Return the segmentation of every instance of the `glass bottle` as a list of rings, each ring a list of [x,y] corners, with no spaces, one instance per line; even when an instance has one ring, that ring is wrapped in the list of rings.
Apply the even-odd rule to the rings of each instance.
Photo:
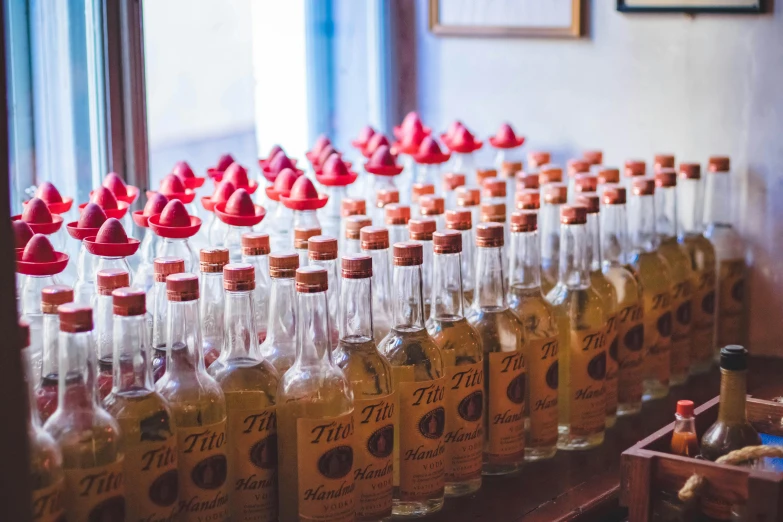
[[[411,210],[409,206],[397,204],[389,204],[384,208],[385,216],[385,224],[389,231],[389,241],[391,245],[401,242],[409,241],[408,223],[411,216]]]
[[[500,203],[484,202],[481,205],[481,223],[498,223],[503,225],[504,229],[504,244],[506,245],[510,244],[510,230],[507,224],[507,210],[504,202]],[[504,268],[508,269],[508,259],[504,263]]]
[[[626,214],[626,189],[614,184],[605,188],[602,198],[601,223],[601,247],[604,274],[614,287],[617,296],[619,313],[617,328],[619,341],[617,349],[617,360],[619,368],[617,388],[617,416],[637,414],[641,410],[643,391],[644,367],[644,310],[642,292],[642,287],[628,264],[628,228]]]
[[[324,233],[333,237],[337,237],[341,230],[341,226],[343,215],[343,211],[346,205],[350,205],[354,201],[361,202],[360,204],[365,207],[361,214],[366,214],[366,201],[362,199],[356,200],[348,197],[349,191],[349,186],[345,185],[339,185],[335,186],[324,186],[324,193],[328,195],[328,199],[326,204],[320,212],[319,222]]]
[[[436,230],[445,230],[445,199],[439,196],[427,195],[420,198],[420,211],[421,217],[426,218],[434,219],[436,223]]]
[[[38,276],[29,274],[24,276],[24,280],[21,291],[21,299],[22,309],[21,320],[28,324],[31,332],[31,342],[30,346],[31,362],[34,372],[38,372],[41,368],[43,325],[42,300],[41,295],[44,288],[61,284],[58,275],[48,276]]]
[[[233,520],[276,520],[278,512],[277,428],[276,403],[279,375],[272,365],[261,357],[256,333],[254,292],[256,279],[254,266],[246,263],[226,264],[224,270],[225,307],[224,322],[225,343],[219,357],[207,371],[222,388],[226,403],[228,439],[230,443],[228,454],[228,466],[229,502]]]
[[[167,316],[168,350],[165,375],[156,383],[156,390],[168,401],[176,427],[180,499],[179,520],[185,522],[199,522],[203,520],[229,520],[230,508],[228,497],[230,486],[227,482],[227,475],[226,402],[221,388],[206,371],[201,337],[199,305],[199,282],[196,274],[180,273],[167,276],[166,285],[168,308]]]
[[[481,222],[481,214],[480,210],[481,196],[481,192],[479,188],[460,187],[455,191],[456,197],[456,208],[459,209],[469,210],[471,213],[471,221],[474,225],[474,226]],[[473,237],[475,242],[475,231]]]
[[[421,516],[438,511],[443,507],[445,476],[445,377],[442,351],[426,331],[422,291],[423,246],[419,243],[405,242],[393,245],[393,279],[392,328],[379,347],[379,351],[386,356],[393,368],[394,389],[398,392],[400,407],[399,436],[395,439],[394,458],[394,491],[393,514],[407,516]]]
[[[540,193],[538,189],[523,189],[518,191],[515,198],[516,210],[531,210],[538,211],[540,208]]]
[[[542,279],[541,284],[542,290],[546,296],[554,287],[558,281],[560,257],[560,216],[562,207],[567,201],[567,185],[556,183],[543,185],[541,190],[543,199],[539,213],[539,224],[541,247]]]
[[[375,205],[371,211],[370,216],[374,223],[384,223],[385,217],[385,206],[392,204],[398,204],[400,201],[400,196],[399,191],[395,188],[385,188],[377,191],[375,195]]]
[[[89,307],[96,292],[95,286],[96,268],[98,258],[88,252],[82,240],[80,243],[76,267],[77,276],[74,285],[74,301],[85,306]]]
[[[577,176],[588,173],[590,169],[590,164],[584,160],[576,158],[572,158],[567,161],[568,192],[569,203],[573,203],[576,199],[577,191],[578,193],[577,184]]]
[[[279,201],[276,205],[272,216],[266,217],[263,223],[268,221],[266,229],[270,236],[271,250],[275,252],[289,251],[292,247],[293,222],[294,212]]]
[[[665,154],[667,153],[659,154],[654,155],[653,167],[653,171],[656,173],[663,169],[668,168],[675,168],[675,156],[671,154]]]
[[[600,197],[603,197],[604,190],[609,187],[620,183],[620,174],[619,169],[612,167],[602,167],[597,172],[597,182],[596,191]]]
[[[373,334],[376,345],[380,343],[390,331],[392,318],[391,313],[392,298],[391,293],[391,271],[389,245],[389,231],[381,227],[364,227],[361,232],[361,252],[372,259],[372,306]]]
[[[242,237],[242,262],[250,264],[254,267],[255,272],[254,307],[255,316],[254,321],[258,333],[257,337],[259,345],[265,341],[267,332],[268,309],[270,286],[269,267],[270,239],[268,234],[256,233],[245,233]]]
[[[470,211],[465,209],[458,209],[446,211],[446,228],[449,230],[455,230],[459,231],[462,237],[462,251],[460,257],[462,268],[462,288],[464,299],[464,308],[469,307],[473,300],[475,284],[475,244],[472,223],[472,215]]]
[[[519,317],[524,327],[526,341],[523,356],[528,365],[529,383],[526,400],[525,449],[525,460],[539,460],[553,457],[556,453],[558,434],[558,356],[559,340],[556,316],[553,307],[544,297],[541,290],[539,243],[537,232],[537,213],[533,211],[518,211],[511,214],[511,255],[508,296],[509,306]]]
[[[711,241],[702,235],[703,197],[703,190],[701,182],[701,166],[697,163],[681,163],[679,167],[679,179],[677,185],[678,231],[680,241],[685,247],[689,256],[694,277],[692,308],[692,350],[690,360],[692,374],[706,373],[712,367],[715,350],[715,301],[717,261],[715,249]]]
[[[58,311],[60,319],[59,349],[60,353],[58,404],[57,409],[43,427],[57,444],[62,454],[65,479],[65,508],[67,520],[123,520],[126,509],[125,488],[123,477],[123,452],[119,442],[121,435],[118,424],[98,402],[96,392],[96,375],[93,331],[92,308],[71,304],[61,304]]]
[[[155,280],[152,291],[152,298],[147,294],[147,305],[152,313],[152,332],[151,336],[152,354],[152,365],[153,377],[156,383],[165,373],[168,350],[167,316],[168,304],[166,289],[166,280],[169,275],[185,272],[185,261],[178,258],[156,258],[153,263]]]
[[[374,338],[374,312],[372,302],[372,280],[373,260],[369,255],[359,254],[342,256],[341,272],[343,280],[341,289],[339,323],[340,339],[334,355],[335,364],[341,368],[352,387],[354,396],[354,419],[355,435],[354,474],[356,482],[355,502],[357,520],[381,520],[390,517],[392,512],[393,476],[393,453],[395,434],[399,425],[399,402],[393,386],[391,365],[378,351]]]
[[[476,229],[477,264],[475,296],[467,314],[467,319],[479,332],[484,352],[484,390],[487,397],[483,474],[488,475],[498,475],[511,473],[519,469],[525,459],[525,411],[527,367],[524,355],[526,344],[523,323],[508,306],[506,291],[507,284],[503,261],[509,259],[504,250],[504,226],[498,223],[481,223]]]
[[[94,298],[92,303],[95,326],[94,330],[97,351],[98,369],[97,383],[99,400],[103,401],[112,389],[114,342],[114,335],[113,330],[114,324],[112,292],[117,289],[130,286],[128,272],[118,269],[98,270],[97,275],[97,294]]]
[[[557,286],[547,294],[547,300],[554,306],[559,332],[559,431],[558,448],[564,450],[582,450],[595,447],[603,443],[606,417],[604,380],[606,371],[606,349],[605,342],[606,320],[601,297],[591,285],[590,272],[591,257],[590,238],[586,229],[586,208],[581,206],[562,206],[561,211],[560,266]]]
[[[717,259],[717,306],[716,333],[717,347],[735,344],[744,345],[747,341],[748,327],[747,306],[745,298],[745,287],[748,274],[748,247],[736,227],[736,203],[738,191],[733,190],[729,156],[714,156],[709,159],[708,173],[706,185],[705,235],[713,245]]]
[[[456,206],[456,189],[466,185],[466,177],[464,173],[457,173],[451,172],[443,175],[442,186],[445,202],[445,209],[454,209]]]
[[[55,285],[42,288],[41,296],[43,317],[42,332],[42,364],[39,381],[34,381],[36,405],[39,417],[39,423],[43,424],[54,412],[58,404],[59,368],[59,337],[60,325],[58,311],[60,305],[73,302],[74,292],[70,287],[62,285]],[[31,371],[35,371],[31,366]]]
[[[303,267],[308,265],[308,240],[312,237],[321,235],[321,229],[308,227],[304,228],[299,227],[295,227],[294,232],[294,247],[299,257],[299,266]]]
[[[297,314],[294,276],[298,266],[298,255],[292,251],[269,254],[269,273],[271,281],[269,303],[268,327],[266,340],[260,347],[262,357],[275,367],[279,375],[283,375],[295,361],[296,323]]]
[[[507,202],[506,180],[498,177],[494,177],[484,180],[482,184],[483,192],[483,202],[493,204],[502,203],[506,206]]]
[[[139,288],[148,293],[151,292],[154,282],[154,271],[153,262],[156,255],[158,237],[149,227],[145,227],[143,237],[139,249],[140,259],[133,278],[134,286]]]
[[[433,262],[433,247],[432,240],[433,234],[436,230],[437,224],[434,219],[428,218],[410,219],[408,226],[410,235],[410,241],[422,244],[423,254],[422,272],[423,282],[424,312],[425,318],[430,316],[431,298]]]
[[[415,218],[421,216],[421,206],[419,201],[422,196],[435,194],[435,186],[431,183],[414,183],[412,187],[411,215]]]
[[[169,238],[163,237],[159,244],[159,248],[157,253],[158,257],[171,257],[183,259],[185,263],[185,269],[188,271],[195,270],[199,258],[192,249],[187,238],[183,239]]]
[[[336,346],[339,341],[339,331],[338,316],[341,282],[339,266],[337,261],[338,253],[338,243],[337,239],[332,237],[319,235],[310,238],[309,243],[309,250],[310,264],[314,266],[319,266],[327,269],[328,281],[327,298],[330,317],[330,326],[332,345]]]
[[[516,176],[516,192],[527,190],[532,190],[539,194],[540,188],[540,172],[536,169],[529,169],[526,171],[518,172]]]
[[[432,308],[427,323],[428,332],[441,349],[446,377],[446,417],[445,440],[446,449],[445,492],[447,496],[460,496],[476,492],[481,486],[484,433],[484,359],[481,339],[478,332],[464,317],[464,297],[462,291],[462,266],[461,262],[462,236],[459,231],[447,230],[434,233],[433,238],[434,253]]]
[[[689,376],[691,347],[691,318],[693,278],[690,259],[683,245],[678,242],[677,233],[677,216],[676,193],[677,175],[675,169],[658,169],[655,175],[656,188],[655,192],[656,230],[660,240],[659,253],[667,262],[671,270],[672,332],[670,384],[674,386],[685,383]]]
[[[634,180],[643,179],[646,175],[646,161],[630,159],[625,161],[624,166],[624,176],[622,182],[627,191],[632,193]]]
[[[223,329],[224,321],[225,296],[223,286],[223,267],[229,263],[229,252],[227,248],[202,248],[199,253],[200,263],[200,279],[199,283],[200,295],[199,301],[201,322],[201,333],[203,345],[202,351],[207,369],[217,359],[220,353],[224,339],[224,333]]]
[[[361,244],[360,233],[361,229],[365,227],[372,226],[372,221],[367,215],[354,215],[346,218],[345,229],[345,235],[341,252],[344,254],[353,254],[360,253],[361,249],[360,242]]]
[[[563,171],[561,167],[554,164],[548,163],[539,167],[539,184],[541,189],[550,184],[563,184],[565,192],[567,193],[568,187],[563,182]]]
[[[345,248],[344,244],[346,233],[347,217],[358,215],[367,215],[366,201],[363,199],[345,198],[340,203],[340,221],[338,241],[339,250],[343,253]]]
[[[687,400],[679,400],[676,405],[675,422],[670,448],[672,453],[678,455],[695,458],[700,454],[699,444],[696,429],[694,413],[694,405],[693,401]]]
[[[346,375],[333,363],[327,297],[328,276],[325,268],[311,266],[296,269],[297,308],[299,315],[296,328],[296,361],[280,380],[278,391],[278,467],[286,471],[279,476],[279,509],[281,522],[308,520],[355,521],[355,477],[353,471],[355,440],[353,392]]]
[[[521,161],[502,161],[499,166],[499,178],[504,181],[506,186],[505,190],[506,198],[505,202],[507,209],[514,209],[516,186],[516,175],[521,172],[523,172],[523,165]]]
[[[120,443],[124,454],[123,467],[126,496],[126,520],[173,520],[178,510],[178,485],[176,428],[168,404],[155,389],[152,374],[150,346],[147,329],[145,295],[142,289],[119,288],[114,290],[111,297],[113,310],[113,375],[111,392],[104,400],[105,408],[119,424],[121,436]],[[99,272],[98,281],[100,288],[101,276]]]
[[[537,169],[545,165],[550,163],[551,159],[551,153],[547,151],[530,151],[527,155],[528,165],[530,169]]]

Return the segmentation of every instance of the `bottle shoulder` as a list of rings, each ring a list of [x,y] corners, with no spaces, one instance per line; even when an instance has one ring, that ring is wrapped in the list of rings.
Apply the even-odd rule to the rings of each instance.
[[[559,283],[546,297],[553,305],[560,329],[573,330],[599,327],[607,322],[603,299],[593,287],[581,288],[570,288]]]
[[[524,325],[526,335],[528,339],[535,339],[549,337],[557,334],[556,317],[554,307],[539,291],[537,294],[522,296],[514,299],[510,299],[510,307],[516,314]]]
[[[609,281],[614,287],[620,307],[623,308],[638,303],[641,297],[641,286],[637,276],[631,269],[623,265],[615,264],[604,266],[603,272]]]
[[[401,330],[393,327],[380,344],[379,350],[387,359],[392,367],[403,366],[410,366],[423,371],[421,376],[415,380],[427,380],[441,377],[443,373],[443,355],[438,345],[425,329],[415,330]]]
[[[712,269],[713,271],[716,264],[716,251],[711,241],[701,234],[694,234],[684,236],[683,243],[687,248],[692,265],[694,269],[699,271]]]
[[[178,373],[167,371],[156,384],[156,389],[174,410],[178,403],[198,402],[207,401],[224,403],[225,399],[222,390],[215,380],[205,371],[187,372]]]
[[[463,359],[468,359],[479,361],[483,356],[483,350],[480,336],[475,327],[463,317],[455,321],[430,318],[427,323],[427,328],[430,335],[443,352],[447,362]],[[446,356],[447,350],[451,356]]]
[[[671,241],[664,240],[660,245],[659,252],[669,266],[672,279],[676,282],[684,281],[692,278],[691,262],[686,248],[675,240]]]
[[[218,360],[211,366],[208,371],[226,395],[230,393],[259,392],[275,397],[280,378],[273,364],[266,360],[243,359],[230,359],[223,361]]]
[[[351,386],[344,373],[338,367],[331,364],[314,366],[304,366],[296,362],[281,378],[278,386],[277,399],[279,404],[294,401],[308,400],[322,404],[336,402],[353,401],[353,394]]]
[[[745,259],[747,256],[748,248],[745,240],[734,227],[728,226],[718,226],[710,225],[705,232],[705,236],[710,241],[714,248],[716,256],[719,261],[731,259]]]
[[[635,273],[641,285],[643,293],[648,292],[660,293],[669,291],[672,279],[670,267],[663,257],[657,252],[644,252],[636,256],[632,265]]]

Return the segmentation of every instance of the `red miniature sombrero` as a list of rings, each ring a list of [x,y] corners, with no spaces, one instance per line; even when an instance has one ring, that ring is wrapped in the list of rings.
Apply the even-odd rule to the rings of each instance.
[[[472,133],[464,126],[459,128],[455,131],[454,135],[450,137],[446,143],[448,147],[452,152],[463,153],[471,153],[479,149],[483,146],[483,142],[480,140],[476,140]]]
[[[350,170],[350,163],[343,161],[341,157],[337,154],[333,154],[326,161],[321,171],[316,173],[316,178],[318,182],[326,186],[346,186],[355,182],[359,174]]]
[[[215,206],[215,213],[218,218],[225,223],[231,226],[242,227],[251,227],[261,222],[265,216],[265,209],[258,205],[254,205],[249,193],[245,189],[241,188],[236,190],[226,202],[217,203]]]
[[[317,160],[317,159],[323,150],[325,148],[329,145],[331,145],[331,141],[327,136],[322,134],[317,139],[310,151],[306,152],[306,156],[308,160],[312,163]]]
[[[88,237],[83,240],[83,244],[88,252],[94,255],[104,257],[126,257],[134,254],[138,249],[140,245],[140,241],[136,239],[128,237],[120,221],[114,218],[109,218],[100,228],[97,235]]]
[[[266,157],[267,158],[259,158],[259,164],[262,169],[280,152],[284,152],[281,146],[277,144],[275,144],[270,151]]]
[[[450,124],[446,132],[440,135],[441,139],[448,147],[449,142],[456,136],[456,134],[460,129],[465,128],[464,124],[460,120],[456,120]]]
[[[392,155],[388,146],[381,146],[373,154],[369,161],[365,163],[365,170],[372,174],[386,176],[393,176],[398,175],[402,172],[403,167],[396,164],[396,157]]]
[[[376,150],[382,146],[390,147],[391,146],[388,139],[384,134],[379,132],[372,136],[369,140],[365,146],[361,151],[364,157],[369,158],[374,154]]]
[[[250,179],[246,168],[235,161],[224,172],[221,181],[228,181],[237,189],[242,188],[246,190],[249,194],[253,194],[258,189],[258,183],[254,180]]]
[[[57,188],[50,182],[46,181],[39,185],[34,196],[44,201],[49,209],[50,212],[54,214],[62,214],[68,212],[71,208],[74,200],[70,197],[62,197]],[[28,202],[28,201],[24,202],[25,206]]]
[[[302,170],[296,168],[296,162],[290,158],[283,152],[276,155],[266,166],[262,167],[262,174],[266,179],[272,183],[274,183],[277,177],[283,170],[288,169],[298,173],[299,175],[304,174]]]
[[[75,239],[81,241],[87,237],[96,236],[101,226],[105,223],[108,218],[105,212],[101,207],[94,203],[88,203],[81,211],[81,215],[79,220],[67,224],[66,228],[69,234]]]
[[[16,254],[16,271],[21,274],[33,276],[51,276],[63,272],[68,264],[69,256],[64,253],[55,251],[47,237],[42,234],[35,234],[29,241],[24,249],[17,249]]]
[[[117,200],[126,202],[130,205],[138,198],[140,191],[138,187],[125,184],[118,174],[114,172],[109,172],[102,182],[102,186],[110,190]]]
[[[342,155],[332,144],[328,144],[328,145],[324,147],[318,157],[311,162],[312,166],[315,171],[319,171],[331,155],[336,154]]]
[[[421,164],[441,164],[447,161],[451,155],[447,153],[443,153],[435,140],[429,136],[424,138],[421,144],[418,152],[414,156],[414,162]]]
[[[169,174],[162,179],[159,192],[165,196],[170,200],[178,200],[186,204],[190,203],[195,199],[196,193],[191,189],[186,188],[180,178],[173,174]],[[147,197],[150,198],[155,191],[147,191]]]
[[[297,171],[287,168],[280,172],[274,182],[273,186],[266,188],[266,193],[269,198],[274,201],[279,201],[281,196],[288,196],[295,182],[301,175]]]
[[[231,154],[226,153],[220,156],[217,163],[214,167],[208,168],[207,173],[210,178],[220,181],[219,177],[222,177],[222,173],[235,161]]]
[[[90,203],[94,203],[101,207],[107,216],[119,219],[123,218],[127,211],[130,205],[124,201],[118,201],[110,189],[102,186],[90,193]],[[79,205],[80,212],[84,210],[88,203],[84,203]]]
[[[222,180],[217,186],[214,193],[210,196],[205,196],[201,198],[202,205],[204,209],[210,212],[213,212],[216,204],[227,202],[230,197],[236,190],[235,186],[229,180]]]
[[[412,131],[412,130],[417,128],[423,131],[425,135],[430,135],[432,130],[428,127],[423,125],[417,112],[411,110],[405,117],[400,125],[394,127],[393,132],[396,139],[401,141],[403,137]]]
[[[34,233],[28,224],[20,220],[11,222],[14,232],[14,245],[17,250],[24,248],[32,237],[33,237]]]
[[[43,234],[47,235],[52,234],[59,230],[63,223],[63,219],[61,215],[51,213],[46,203],[41,199],[37,198],[33,198],[24,207],[22,215],[16,215],[11,217],[12,221],[20,220],[26,222],[32,230],[34,234]]]
[[[416,128],[402,137],[402,139],[394,144],[392,148],[395,154],[404,153],[412,156],[417,154],[423,141],[427,136],[421,128]]]
[[[182,182],[186,189],[196,189],[202,187],[206,180],[206,177],[197,177],[190,166],[186,161],[178,161],[175,165],[171,173],[178,177]]]
[[[351,145],[361,151],[366,147],[369,141],[376,133],[372,126],[367,125],[358,134],[357,138],[351,141]]]
[[[198,217],[189,215],[186,210],[183,202],[179,200],[170,200],[161,213],[149,217],[148,222],[149,226],[155,234],[161,237],[176,239],[182,239],[191,237],[197,233],[201,225],[201,221]]]
[[[495,136],[490,137],[488,140],[492,147],[500,149],[512,149],[520,146],[525,142],[525,137],[516,135],[514,130],[509,123],[503,123],[498,130]]]
[[[153,215],[161,213],[165,207],[169,200],[162,194],[158,193],[154,193],[148,200],[143,210],[141,211],[136,211],[132,212],[132,217],[135,224],[142,228],[148,228],[148,218]]]
[[[305,176],[301,176],[296,179],[293,185],[288,196],[280,195],[280,200],[287,208],[295,210],[316,210],[324,207],[328,200],[328,195],[324,194],[319,194],[311,180]]]

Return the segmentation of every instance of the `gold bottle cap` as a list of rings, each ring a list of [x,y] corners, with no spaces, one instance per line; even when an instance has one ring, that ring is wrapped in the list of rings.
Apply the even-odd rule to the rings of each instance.
[[[575,192],[582,193],[595,192],[597,189],[598,180],[597,177],[590,174],[580,173],[575,176]]]
[[[537,230],[537,212],[529,210],[522,210],[520,211],[516,211],[512,213],[510,221],[511,231],[519,233],[522,232],[532,232]]]
[[[587,212],[585,207],[577,205],[572,206],[566,205],[561,208],[561,224],[571,225],[574,224],[585,224]]]
[[[588,214],[597,213],[600,211],[600,197],[596,194],[584,194],[577,197],[576,201],[577,205],[583,206]]]
[[[506,221],[506,207],[505,203],[483,203],[481,206],[481,222],[496,222],[501,223]]]
[[[105,269],[97,271],[96,280],[96,285],[99,295],[106,296],[111,296],[113,291],[118,288],[129,287],[129,275],[127,271],[120,269]]]
[[[160,257],[154,259],[153,263],[155,282],[164,283],[169,275],[184,272],[185,268],[184,260],[180,258],[170,257]]]
[[[573,158],[567,161],[567,172],[569,177],[573,177],[580,173],[585,173],[589,172],[590,168],[590,163],[583,159],[577,158]]]
[[[490,247],[502,247],[504,244],[504,225],[497,223],[492,222],[488,223],[481,223],[476,228],[476,246],[485,248]]]
[[[26,348],[30,345],[30,328],[28,323],[24,320],[20,320],[18,323],[18,340],[17,344],[19,349],[22,350]]]
[[[730,168],[730,158],[727,156],[711,156],[708,161],[708,170],[713,173],[725,173],[729,172]]]
[[[128,287],[115,289],[112,293],[113,314],[120,316],[139,316],[146,314],[146,295],[143,289],[133,289]]]
[[[487,179],[491,179],[497,177],[497,170],[493,168],[481,169],[480,168],[476,170],[477,177],[477,181],[480,186],[483,186],[483,184]]]
[[[462,252],[462,234],[456,230],[446,230],[433,233],[433,252],[436,254],[456,254]]]
[[[318,266],[299,267],[296,271],[295,279],[296,291],[300,293],[314,293],[327,291],[328,287],[328,276],[325,268]]]
[[[410,266],[421,265],[423,261],[423,247],[421,243],[409,242],[402,242],[400,243],[395,243],[393,247],[393,262],[395,266]]]
[[[699,163],[680,163],[679,168],[679,176],[686,179],[701,179],[701,167]]]
[[[380,250],[389,248],[389,233],[387,228],[370,226],[361,229],[360,234],[360,246],[361,250]]]
[[[195,274],[187,273],[170,274],[166,280],[167,297],[169,301],[178,302],[183,302],[197,300],[199,297],[199,285],[198,278]]]
[[[72,288],[65,285],[51,285],[43,288],[41,292],[42,313],[47,314],[54,314],[58,312],[58,307],[63,304],[73,302],[74,298],[74,293]]]
[[[299,255],[295,252],[277,252],[269,254],[269,275],[273,278],[291,278],[295,277],[295,272],[299,267]]]
[[[620,183],[620,174],[619,169],[611,167],[607,167],[599,170],[597,176],[598,184],[605,185],[603,184]]]
[[[677,174],[674,168],[662,168],[656,172],[655,177],[655,183],[657,187],[662,187],[667,188],[672,187],[676,187],[677,181]]]
[[[350,254],[342,257],[341,266],[341,274],[344,279],[364,279],[372,277],[372,257],[362,254]]]
[[[446,224],[446,228],[453,230],[470,230],[472,227],[472,214],[470,210],[449,210],[445,212]]]
[[[509,178],[515,177],[517,173],[523,170],[523,165],[522,161],[502,161],[501,166],[500,173],[502,177]]]
[[[58,314],[60,321],[60,331],[70,333],[90,332],[93,328],[93,315],[92,308],[85,306],[81,306],[74,303],[66,303],[58,307]]]
[[[431,195],[427,195],[420,197],[419,203],[422,216],[429,216],[442,215],[445,210],[445,201],[442,197]]]
[[[308,244],[308,258],[311,260],[333,260],[337,259],[338,251],[338,240],[330,236],[322,235],[309,237]]]
[[[433,184],[427,183],[414,183],[412,187],[412,198],[414,202],[418,202],[420,196],[427,195],[435,194],[435,188]]]
[[[553,183],[542,187],[542,193],[544,202],[548,204],[561,205],[566,203],[568,190],[566,185],[561,183]]]
[[[269,234],[248,232],[241,235],[241,240],[242,254],[248,256],[268,255],[271,252]]]
[[[376,206],[380,208],[393,203],[399,203],[400,199],[399,191],[396,189],[380,189],[376,195]]]
[[[452,191],[460,187],[465,185],[466,181],[465,175],[461,173],[448,173],[443,176],[443,186],[445,191]]]
[[[647,178],[640,178],[634,180],[632,184],[632,191],[634,195],[643,196],[649,196],[654,194],[655,190],[655,180]]]
[[[550,152],[544,151],[532,151],[528,153],[528,163],[530,167],[535,168],[547,164],[551,162],[551,156]]]
[[[409,206],[400,204],[389,204],[384,207],[385,221],[386,225],[406,225],[410,219],[411,212]]]
[[[485,180],[484,180],[482,185],[485,193],[488,197],[493,198],[497,198],[506,197],[506,183],[504,179],[498,178],[490,178]]]
[[[372,226],[372,219],[365,215],[355,215],[346,218],[345,225],[345,238],[352,240],[360,240],[360,233],[361,229],[367,226]]]
[[[549,163],[541,166],[539,169],[539,184],[542,185],[554,183],[561,183],[563,180],[563,173],[562,168],[554,164]]]
[[[533,189],[537,190],[540,188],[540,184],[539,171],[524,173],[519,173],[516,177],[517,183],[517,187],[524,189]]]
[[[625,167],[624,174],[627,177],[644,176],[646,173],[646,163],[642,160],[634,160],[626,160],[624,166]]]
[[[200,271],[203,273],[221,273],[225,265],[229,263],[229,251],[225,248],[204,248],[199,251]]]
[[[411,219],[408,224],[410,237],[412,240],[427,241],[432,240],[432,235],[435,231],[437,227],[436,221],[431,218],[421,218],[417,219]]]
[[[515,205],[518,210],[538,210],[540,207],[540,191],[533,189],[523,189],[525,190],[518,191],[515,196]]]
[[[476,188],[460,187],[455,191],[456,195],[456,204],[460,207],[470,207],[479,205],[481,197],[480,190]]]
[[[320,228],[314,227],[294,227],[294,248],[303,250],[308,248],[308,241],[311,237],[321,235],[322,232]]]
[[[603,204],[611,205],[626,204],[626,190],[624,187],[616,186],[611,186],[605,188],[603,192]]]
[[[583,152],[583,159],[591,165],[599,165],[603,163],[603,152],[600,150],[587,150]]]
[[[340,201],[340,216],[345,217],[356,215],[362,215],[366,214],[366,203],[364,199],[345,198]]]
[[[225,266],[223,271],[224,283],[224,289],[227,291],[250,291],[255,289],[255,270],[252,264],[245,263],[230,263]]]
[[[657,171],[666,168],[675,168],[675,156],[671,154],[656,154],[654,157],[654,170]]]

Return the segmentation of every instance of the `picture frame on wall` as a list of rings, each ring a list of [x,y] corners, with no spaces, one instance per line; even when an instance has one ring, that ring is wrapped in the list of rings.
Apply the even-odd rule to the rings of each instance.
[[[580,38],[583,34],[583,0],[483,0],[479,2],[472,0],[429,0],[429,27],[433,34],[443,36],[517,37]]]
[[[637,13],[663,13],[667,12],[694,13],[716,13],[739,14],[759,14],[765,12],[766,3],[770,0],[617,0],[617,10],[622,12]]]

